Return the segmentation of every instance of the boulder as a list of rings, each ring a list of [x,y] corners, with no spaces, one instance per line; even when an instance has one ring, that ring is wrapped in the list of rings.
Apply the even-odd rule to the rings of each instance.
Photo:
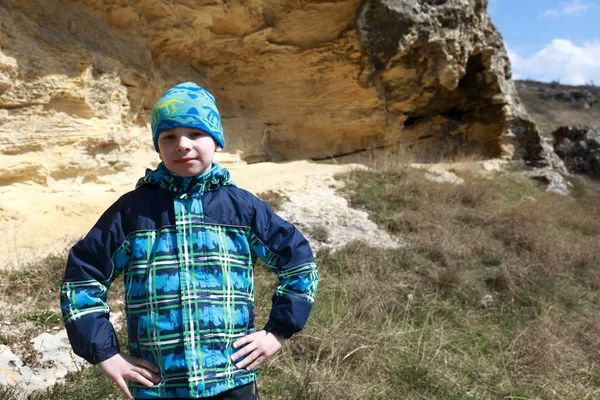
[[[566,167],[569,172],[577,174],[584,174],[596,180],[600,180],[600,133],[597,129],[580,125],[578,126],[564,126],[560,127],[552,133],[554,140],[553,148],[558,156],[563,160]]]
[[[84,360],[74,354],[68,341],[66,331],[63,329],[56,334],[44,333],[31,340],[35,350],[40,357],[35,366],[24,365],[20,358],[12,352],[8,346],[0,345],[0,383],[9,397],[14,400],[30,398],[26,395],[36,391],[42,392],[51,387],[58,381],[63,379],[69,371],[79,371],[84,364]]]

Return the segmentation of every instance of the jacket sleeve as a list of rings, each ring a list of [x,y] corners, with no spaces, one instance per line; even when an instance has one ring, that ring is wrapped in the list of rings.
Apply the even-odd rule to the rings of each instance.
[[[250,245],[254,255],[264,261],[268,268],[277,274],[279,282],[272,299],[272,306],[269,319],[264,329],[282,336],[288,338],[303,328],[308,318],[316,293],[318,281],[318,272],[309,243],[294,225],[282,219],[261,200],[253,196],[254,214],[252,225],[252,236],[250,240]]]
[[[105,212],[87,235],[70,249],[61,291],[61,311],[70,342],[75,353],[94,365],[119,353],[120,349],[114,329],[109,319],[109,308],[107,304],[107,293],[111,283],[124,268],[131,256],[131,250],[123,232],[118,201]]]

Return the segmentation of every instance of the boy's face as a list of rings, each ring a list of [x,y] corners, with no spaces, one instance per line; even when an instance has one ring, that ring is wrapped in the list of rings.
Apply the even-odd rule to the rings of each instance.
[[[177,127],[172,129],[166,130],[160,133],[158,139],[159,154],[160,158],[168,169],[172,172],[184,177],[190,177],[204,174],[210,170],[217,146],[213,138],[205,132],[195,128]]]

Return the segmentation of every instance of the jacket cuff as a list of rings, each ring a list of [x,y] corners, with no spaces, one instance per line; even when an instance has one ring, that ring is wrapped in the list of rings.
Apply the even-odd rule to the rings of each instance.
[[[288,339],[292,336],[294,332],[286,328],[280,323],[274,320],[270,319],[267,323],[264,328],[265,331],[284,337],[284,338]]]
[[[89,362],[94,365],[113,357],[114,356],[120,353],[120,351],[118,347],[114,348],[102,350],[97,352]]]
[[[111,329],[111,334],[107,338],[103,346],[92,345],[92,357],[88,361],[92,364],[97,364],[112,357],[116,355],[120,352],[120,346],[114,330]]]

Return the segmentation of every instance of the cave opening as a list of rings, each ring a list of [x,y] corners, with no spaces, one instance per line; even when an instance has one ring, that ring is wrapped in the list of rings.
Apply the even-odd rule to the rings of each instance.
[[[413,126],[422,118],[411,116],[405,120],[403,124],[405,128]]]
[[[462,89],[467,89],[467,90],[476,88],[479,84],[479,79],[480,74],[486,70],[482,54],[478,53],[470,57],[467,63],[466,72],[462,79],[459,82],[458,87]]]
[[[469,111],[466,111],[453,108],[441,113],[441,115],[445,118],[449,120],[456,121],[461,121],[464,115],[469,113]]]

